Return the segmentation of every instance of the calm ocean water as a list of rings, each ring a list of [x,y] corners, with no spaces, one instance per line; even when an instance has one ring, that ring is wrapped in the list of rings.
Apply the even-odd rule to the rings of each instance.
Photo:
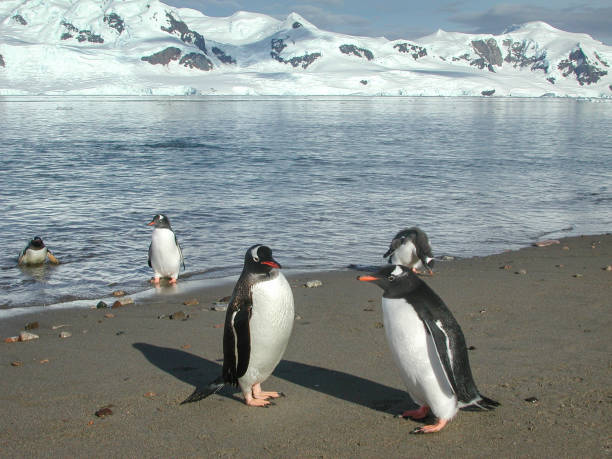
[[[521,247],[543,238],[612,231],[612,102],[556,99],[372,98],[20,98],[0,98],[0,319],[12,308],[47,305],[79,299],[99,299],[120,288],[132,293],[148,289],[151,271],[146,262],[152,228],[145,226],[156,213],[167,213],[183,247],[186,265],[183,281],[225,277],[239,274],[245,249],[255,243],[268,243],[283,266],[304,271],[341,268],[351,264],[379,264],[392,236],[403,227],[418,225],[429,234],[435,255],[478,256]],[[40,235],[63,264],[36,269],[21,269],[15,264],[19,252],[34,235]]]

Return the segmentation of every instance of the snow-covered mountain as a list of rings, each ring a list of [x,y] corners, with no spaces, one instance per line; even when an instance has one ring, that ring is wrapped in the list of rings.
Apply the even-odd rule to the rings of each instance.
[[[193,94],[262,95],[398,95],[561,97],[612,97],[612,48],[586,35],[564,32],[541,22],[533,22],[511,28],[501,35],[473,35],[440,31],[416,41],[351,36],[321,30],[294,12],[283,21],[262,14],[239,12],[226,18],[209,17],[196,10],[173,8],[157,0],[1,0],[0,5],[0,95],[68,94],[111,95],[189,95]]]

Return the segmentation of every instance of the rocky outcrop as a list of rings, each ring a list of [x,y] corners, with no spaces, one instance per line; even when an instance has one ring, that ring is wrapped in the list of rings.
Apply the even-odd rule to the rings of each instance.
[[[321,53],[308,53],[302,56],[298,56],[288,59],[284,59],[280,54],[287,46],[282,39],[271,39],[271,57],[275,60],[282,63],[287,64],[291,64],[295,68],[301,66],[304,70],[314,61],[321,56]]]
[[[66,40],[74,38],[78,41],[82,42],[86,41],[92,43],[104,43],[104,39],[99,35],[93,33],[89,30],[81,30],[76,27],[70,23],[62,20],[61,25],[67,30],[60,36],[61,40]]]
[[[562,71],[562,76],[567,77],[571,75],[575,75],[576,79],[580,85],[595,83],[601,79],[601,77],[607,75],[608,71],[600,69],[597,65],[592,64],[581,48],[578,48],[570,53],[568,59],[562,60],[558,65],[558,69]]]
[[[483,40],[475,40],[471,42],[472,48],[481,58],[470,61],[470,65],[477,66],[482,69],[486,66],[490,72],[495,72],[493,66],[501,67],[503,61],[501,51],[499,48],[495,39],[491,38],[485,41]]]
[[[213,47],[212,50],[213,54],[223,63],[228,64],[236,64],[236,60],[217,47]]]
[[[212,70],[213,66],[212,62],[204,55],[199,53],[189,53],[184,56],[180,59],[179,64],[190,68],[195,68],[203,71],[207,71]]]
[[[413,58],[415,60],[422,57],[427,56],[427,52],[426,48],[413,44],[405,43],[401,43],[393,46],[393,48],[399,50],[397,52],[410,54]]]
[[[299,21],[298,23],[297,21],[293,23],[292,26],[293,29],[297,29],[301,27],[303,27],[303,26]]]
[[[167,12],[166,15],[169,21],[170,27],[161,26],[161,30],[174,35],[178,35],[183,43],[192,44],[202,51],[207,54],[204,37],[197,32],[190,30],[188,26],[184,22],[176,20],[171,13]]]
[[[179,48],[173,47],[169,47],[161,51],[153,54],[149,56],[145,56],[141,58],[142,61],[146,61],[153,65],[168,65],[172,61],[180,60],[181,52]]]
[[[364,48],[360,48],[354,45],[343,44],[339,47],[340,51],[344,54],[351,54],[361,58],[365,58],[369,61],[374,59],[374,55],[371,51]]]
[[[515,42],[510,39],[503,40],[503,46],[507,48],[507,53],[504,59],[504,62],[512,64],[514,68],[520,67],[521,68],[528,67],[532,70],[544,70],[547,74],[549,67],[546,51],[544,50],[540,52],[537,51],[536,44],[530,40],[524,40],[519,42]],[[533,48],[534,50],[533,55],[528,56],[528,51]]]
[[[5,62],[2,55],[0,53],[0,67],[5,67]]]
[[[21,25],[25,25],[24,26],[28,24],[26,20],[20,15],[19,14],[15,14],[15,15],[11,17],[11,19]]]
[[[495,89],[491,90],[485,90],[481,91],[481,95],[486,96],[491,96],[495,93]]]
[[[123,20],[120,16],[115,13],[111,13],[104,16],[103,21],[108,24],[109,27],[115,29],[120,35],[125,28],[125,24]]]

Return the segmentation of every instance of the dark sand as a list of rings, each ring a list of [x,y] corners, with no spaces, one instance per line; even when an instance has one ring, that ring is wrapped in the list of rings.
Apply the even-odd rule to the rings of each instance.
[[[481,393],[502,403],[496,411],[483,413],[462,412],[440,433],[417,436],[408,433],[420,423],[394,416],[412,406],[392,361],[381,325],[380,290],[375,286],[355,281],[358,272],[348,270],[291,277],[298,319],[285,357],[263,389],[284,391],[287,396],[268,409],[246,407],[240,394],[230,388],[197,403],[178,405],[198,386],[217,377],[220,366],[224,312],[210,311],[212,302],[231,293],[231,285],[172,295],[160,295],[116,310],[70,310],[19,317],[3,323],[0,350],[0,457],[62,456],[67,457],[444,457],[612,457],[612,272],[603,269],[612,263],[612,235],[566,238],[561,244],[540,248],[532,247],[488,257],[438,262],[436,276],[424,278],[448,304],[461,324],[469,346],[472,370]],[[39,340],[6,344],[2,341],[34,319],[40,323]],[[181,310],[190,314],[187,321],[157,317]],[[322,279],[323,287],[307,289],[301,286],[309,279]],[[93,413],[110,404],[113,414],[100,419]],[[200,305],[184,306],[183,300],[196,297]],[[73,334],[64,340],[57,336],[62,329]],[[62,323],[67,327],[51,330]],[[533,396],[538,402],[524,401]]]

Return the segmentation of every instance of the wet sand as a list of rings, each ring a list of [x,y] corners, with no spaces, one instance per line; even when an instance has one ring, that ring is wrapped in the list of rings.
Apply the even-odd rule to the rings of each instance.
[[[408,433],[421,423],[395,416],[413,406],[404,389],[387,347],[382,322],[379,288],[356,281],[357,271],[349,270],[290,276],[298,315],[284,360],[262,388],[287,394],[270,408],[247,408],[238,392],[231,387],[195,404],[179,405],[196,387],[217,377],[221,367],[224,312],[209,310],[212,303],[231,293],[231,284],[174,294],[157,295],[117,309],[84,309],[37,313],[5,320],[0,329],[0,457],[52,456],[93,457],[483,457],[609,457],[612,453],[612,272],[603,269],[612,263],[612,235],[599,235],[562,239],[560,244],[528,248],[487,257],[437,262],[435,276],[423,278],[445,301],[462,326],[468,344],[472,370],[481,393],[502,403],[497,410],[484,413],[462,412],[440,433],[417,436]],[[4,338],[18,334],[27,322],[38,321],[37,340],[4,344]],[[304,288],[303,283],[316,278],[324,283],[319,288]],[[113,413],[99,418],[94,413],[107,406]],[[183,310],[187,320],[167,316]],[[193,297],[200,303],[190,306],[182,304]],[[70,331],[71,337],[60,339],[60,331]]]

